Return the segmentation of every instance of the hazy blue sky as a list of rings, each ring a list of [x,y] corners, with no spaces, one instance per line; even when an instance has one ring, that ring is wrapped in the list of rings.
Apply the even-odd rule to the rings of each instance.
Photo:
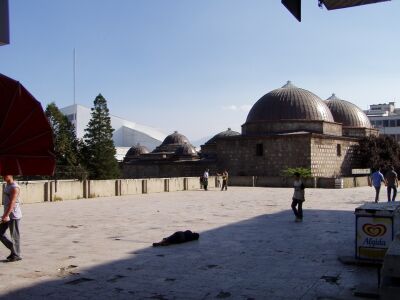
[[[41,0],[10,0],[11,45],[0,47],[0,72],[22,82],[44,106],[53,101],[61,108],[73,103],[73,49],[76,48],[76,103],[91,107],[95,96],[100,92],[107,100],[111,113],[136,122],[156,127],[167,133],[178,130],[192,140],[215,134],[229,127],[239,131],[246,118],[249,109],[261,96],[291,80],[299,87],[309,90],[326,100],[334,91],[338,97],[348,100],[366,110],[371,104],[398,100],[400,96],[400,0],[330,12],[317,6],[317,0],[303,1],[303,21],[299,24],[278,0]]]

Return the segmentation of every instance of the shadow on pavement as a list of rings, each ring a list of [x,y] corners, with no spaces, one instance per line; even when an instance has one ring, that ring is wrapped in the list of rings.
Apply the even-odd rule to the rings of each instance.
[[[102,265],[90,269],[75,271],[70,265],[72,274],[66,270],[66,276],[57,280],[49,281],[9,293],[2,298],[11,299],[106,299],[261,299],[349,299],[355,286],[363,281],[371,285],[376,284],[376,270],[342,265],[337,259],[339,255],[354,255],[354,215],[350,211],[306,210],[304,223],[295,223],[291,211],[287,211],[260,216],[200,233],[199,241],[165,247],[150,247],[131,253],[129,258]]]

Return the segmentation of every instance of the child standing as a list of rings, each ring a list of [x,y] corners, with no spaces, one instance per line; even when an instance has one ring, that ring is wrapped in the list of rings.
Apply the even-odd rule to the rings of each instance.
[[[294,213],[296,217],[295,221],[297,222],[301,222],[303,218],[303,216],[302,205],[305,200],[305,187],[300,177],[300,173],[296,172],[295,174],[294,172],[295,179],[293,185],[294,189],[294,193],[292,198],[292,202],[291,206]]]

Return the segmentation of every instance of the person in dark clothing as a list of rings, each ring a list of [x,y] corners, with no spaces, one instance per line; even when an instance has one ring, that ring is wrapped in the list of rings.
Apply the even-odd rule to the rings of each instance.
[[[389,170],[385,175],[386,182],[387,186],[387,190],[388,202],[392,201],[396,201],[395,200],[397,194],[398,180],[398,176],[396,172],[395,173],[394,168],[392,165],[389,169]],[[393,195],[391,199],[391,193],[393,189]]]
[[[303,216],[302,205],[305,200],[305,187],[302,181],[301,180],[300,175],[297,171],[294,175],[295,175],[295,179],[293,184],[294,190],[294,194],[293,194],[291,207],[294,213],[296,218],[295,220],[296,222],[300,222],[303,220]]]
[[[199,234],[191,231],[189,230],[185,230],[187,231],[178,231],[166,238],[163,238],[162,241],[161,241],[157,243],[153,243],[153,247],[163,246],[167,246],[173,244],[178,244],[191,241],[198,240],[199,238]]]
[[[221,191],[225,190],[223,189],[227,190],[228,174],[227,170],[223,170],[225,171],[222,174],[222,186]]]

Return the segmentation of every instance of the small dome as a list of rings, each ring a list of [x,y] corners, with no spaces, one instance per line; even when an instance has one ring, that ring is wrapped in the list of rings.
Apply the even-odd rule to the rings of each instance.
[[[321,121],[334,122],[333,116],[324,101],[311,92],[294,86],[289,80],[283,87],[274,90],[268,93],[261,98],[254,104],[247,117],[246,122],[270,121],[291,120],[317,120]]]
[[[133,146],[129,149],[124,158],[124,161],[128,161],[132,159],[138,158],[141,154],[145,154],[150,152],[149,151],[146,147],[141,145],[139,143],[135,146]]]
[[[326,102],[333,116],[335,122],[340,123],[344,126],[355,127],[367,128],[371,128],[371,124],[369,119],[363,111],[358,107],[352,103],[338,98],[335,94],[331,94],[333,95],[327,99]]]
[[[197,156],[197,153],[195,149],[192,145],[188,144],[185,144],[178,147],[175,152],[175,155],[180,156]]]
[[[171,134],[166,137],[161,145],[179,144],[184,145],[182,144],[189,143],[190,143],[188,139],[183,135],[177,132],[178,131],[173,131],[175,132]]]
[[[231,128],[229,128],[225,131],[221,132],[217,134],[205,143],[208,144],[210,144],[215,143],[218,138],[226,137],[231,136],[235,136],[240,135],[240,133],[235,131],[231,130]]]
[[[160,146],[156,147],[157,148],[153,150],[153,153],[168,152],[174,152],[181,146],[187,144],[191,145],[188,139],[183,135],[175,131],[175,132],[167,136],[164,140]]]

